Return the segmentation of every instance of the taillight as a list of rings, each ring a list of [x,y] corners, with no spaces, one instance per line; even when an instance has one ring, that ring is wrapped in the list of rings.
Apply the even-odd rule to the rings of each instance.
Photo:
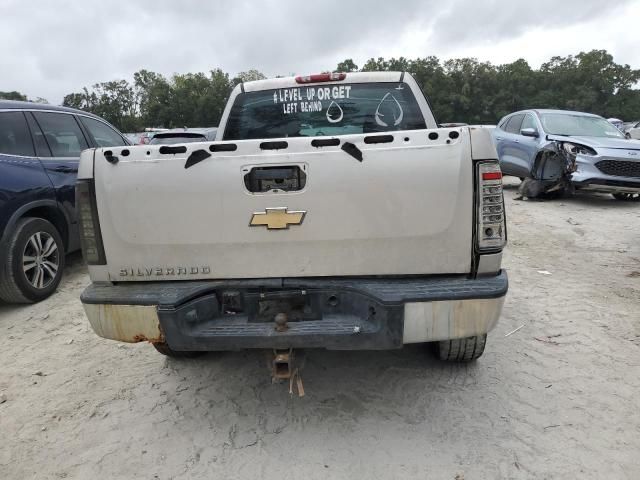
[[[489,171],[491,172],[486,172],[482,173],[482,180],[501,180],[502,178],[502,172],[500,171]]]
[[[106,265],[106,260],[98,218],[97,207],[94,183],[92,179],[88,180],[85,179],[76,181],[76,207],[78,214],[78,221],[81,246],[86,263],[90,265]]]
[[[295,80],[298,84],[315,83],[335,81],[341,81],[346,79],[346,73],[333,73],[314,74],[305,76],[296,76]]]
[[[478,230],[477,234],[478,242],[478,247],[480,251],[502,249],[506,242],[506,231],[504,205],[502,186],[502,175],[498,162],[482,162],[478,164],[478,210],[477,214],[478,224]]]

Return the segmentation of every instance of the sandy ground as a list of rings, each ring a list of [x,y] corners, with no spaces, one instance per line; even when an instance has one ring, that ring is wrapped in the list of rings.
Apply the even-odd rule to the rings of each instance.
[[[78,255],[72,256],[61,290],[46,302],[32,306],[0,305],[0,402],[0,479],[52,478],[105,479],[274,478],[281,479],[350,478],[489,479],[493,478],[640,479],[640,204],[619,203],[606,196],[587,195],[549,202],[514,202],[516,181],[506,192],[510,241],[505,260],[512,284],[500,324],[490,335],[486,354],[474,365],[450,365],[437,362],[423,346],[388,353],[309,351],[303,375],[307,396],[291,397],[285,385],[272,385],[261,352],[213,354],[190,361],[167,360],[146,344],[122,345],[95,337],[85,319],[77,296],[89,281]],[[524,324],[515,334],[504,336]]]

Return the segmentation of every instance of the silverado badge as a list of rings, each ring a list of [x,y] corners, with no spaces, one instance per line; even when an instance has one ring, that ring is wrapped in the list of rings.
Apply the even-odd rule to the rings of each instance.
[[[302,223],[307,211],[288,211],[287,207],[281,207],[277,208],[266,208],[265,212],[257,212],[253,213],[249,226],[266,226],[268,230],[275,229],[288,229],[290,225],[300,225]]]

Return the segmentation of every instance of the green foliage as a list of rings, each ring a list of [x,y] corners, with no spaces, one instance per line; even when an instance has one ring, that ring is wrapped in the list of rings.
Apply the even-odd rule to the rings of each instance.
[[[22,94],[21,93],[17,91],[13,91],[7,92],[0,91],[0,99],[10,100],[27,101],[27,96]]]
[[[208,76],[202,73],[179,75],[174,75],[169,95],[169,102],[171,109],[167,112],[170,116],[164,119],[164,124],[170,127],[194,126],[217,126],[221,117],[232,87],[228,74],[218,69],[211,71]]]
[[[497,66],[470,58],[455,59],[442,62],[434,56],[411,60],[401,57],[396,59],[370,58],[360,71],[410,71],[430,100],[437,119],[441,122],[496,123],[503,116],[514,111],[527,108],[559,108],[591,112],[608,117],[618,117],[629,120],[640,118],[640,90],[635,88],[640,80],[640,70],[634,70],[630,66],[615,63],[613,57],[604,50],[595,50],[568,57],[554,57],[535,70],[523,59]]]
[[[146,127],[205,127],[218,125],[228,97],[235,82],[264,78],[260,72],[253,70],[239,74],[232,83],[227,74],[216,68],[207,74],[201,73],[175,74],[169,80],[157,73],[144,70],[136,71],[132,84],[125,80],[112,81],[93,85],[90,91],[85,87],[82,92],[70,93],[64,97],[63,105],[92,112],[104,118],[123,131],[139,131]]]
[[[20,92],[16,91],[6,92],[0,91],[0,99],[11,100],[25,101],[27,100],[27,96],[20,93]]]
[[[13,91],[7,92],[0,91],[0,99],[6,100],[27,101],[35,103],[44,104],[49,104],[48,100],[41,97],[37,97],[33,99],[28,98],[27,96],[17,91]]]
[[[347,59],[342,62],[338,63],[337,68],[336,66],[335,72],[353,72],[358,71],[358,65],[356,65],[352,59]]]
[[[438,122],[495,123],[506,114],[525,108],[558,108],[592,112],[608,117],[617,117],[629,120],[640,118],[640,91],[636,88],[640,79],[640,70],[616,63],[611,55],[602,49],[563,57],[554,57],[535,70],[523,59],[501,65],[495,65],[472,58],[465,58],[442,61],[435,56],[413,59],[403,58],[370,58],[360,69],[351,58],[338,63],[334,71],[406,71],[411,73],[429,98]],[[122,80],[104,82],[64,96],[64,105],[93,112],[103,117],[124,131],[138,131],[146,127],[205,127],[218,125],[231,90],[239,83],[263,79],[264,75],[256,69],[242,72],[231,78],[219,68],[206,73],[175,74],[170,78],[145,70],[135,72],[132,83]],[[18,92],[0,92],[0,98],[27,99]]]
[[[245,72],[241,72],[234,78],[233,82],[234,86],[239,83],[253,81],[266,79],[266,76],[257,70],[253,69]]]

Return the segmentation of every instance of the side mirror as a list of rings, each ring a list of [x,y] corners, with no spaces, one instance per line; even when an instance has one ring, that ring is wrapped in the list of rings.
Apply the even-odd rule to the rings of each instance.
[[[537,138],[539,136],[538,131],[534,128],[525,128],[520,131],[520,133],[523,137],[524,136]]]

